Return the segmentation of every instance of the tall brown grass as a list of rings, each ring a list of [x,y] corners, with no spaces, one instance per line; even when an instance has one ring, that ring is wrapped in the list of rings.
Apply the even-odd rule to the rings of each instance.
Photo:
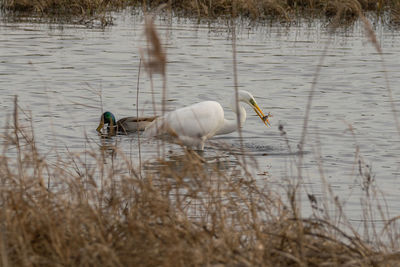
[[[221,265],[236,266],[395,266],[400,259],[395,228],[397,219],[393,218],[378,236],[390,241],[373,244],[363,238],[343,219],[329,219],[328,213],[319,211],[309,218],[303,218],[296,200],[297,187],[288,187],[286,198],[269,189],[268,183],[262,187],[244,168],[239,158],[236,169],[223,168],[224,162],[207,163],[191,151],[187,151],[180,157],[173,160],[166,158],[144,163],[142,176],[127,156],[116,147],[110,146],[93,147],[80,153],[48,158],[38,152],[29,118],[19,118],[20,110],[16,101],[13,119],[1,139],[3,150],[0,163],[0,261],[2,266],[187,266]],[[310,204],[317,204],[318,200],[310,195]],[[340,201],[335,201],[336,208],[340,209]],[[373,204],[372,193],[368,197]]]

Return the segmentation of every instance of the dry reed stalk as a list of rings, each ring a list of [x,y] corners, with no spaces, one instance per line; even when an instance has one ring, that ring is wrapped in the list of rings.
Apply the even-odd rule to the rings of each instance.
[[[162,78],[162,86],[161,109],[161,114],[165,114],[166,110],[167,80],[166,77],[166,54],[162,45],[154,23],[154,15],[147,15],[145,18],[144,33],[146,37],[146,48],[145,52],[141,49],[139,49],[143,62],[146,67],[146,72],[148,73],[150,81],[150,87],[152,98],[153,114],[157,117],[157,111],[154,88],[153,81],[153,74],[161,74]],[[166,5],[161,5],[156,9],[155,14],[159,14]],[[161,145],[161,153],[163,156],[165,152],[164,145]],[[160,151],[158,151],[158,155],[160,158]],[[161,140],[163,144],[165,140]]]
[[[236,42],[236,25],[232,19],[231,21],[232,43],[232,58],[233,72],[234,82],[233,87],[234,85],[235,105],[236,105],[235,110],[240,110],[239,107],[238,82],[237,63]],[[236,117],[238,133],[239,137],[240,146],[242,157],[243,164],[246,170],[246,154],[244,150],[243,138],[242,133],[242,128],[241,130],[242,125],[240,125],[240,114],[236,112]],[[233,15],[236,11],[234,9],[232,11]]]
[[[137,80],[136,93],[136,115],[138,119],[139,117],[139,88],[140,74],[142,62],[142,60],[140,57],[139,61],[138,76]],[[141,145],[140,134],[138,130],[137,133],[138,146],[139,164],[139,173],[141,177],[141,168],[142,164],[141,155]]]
[[[395,104],[393,96],[393,92],[390,85],[386,66],[381,47],[377,39],[374,31],[370,23],[365,17],[366,16],[361,15],[361,19],[364,25],[369,40],[379,54],[381,58],[381,62],[384,75],[385,85],[386,88],[388,92],[391,109],[393,114],[394,120],[398,135],[400,136],[400,122],[397,114],[397,110]]]
[[[166,55],[162,46],[154,24],[154,20],[152,16],[146,16],[145,21],[145,35],[147,39],[147,48],[146,52],[147,56],[147,60],[144,61],[149,71],[153,73],[153,74],[158,73],[165,76],[166,64]]]

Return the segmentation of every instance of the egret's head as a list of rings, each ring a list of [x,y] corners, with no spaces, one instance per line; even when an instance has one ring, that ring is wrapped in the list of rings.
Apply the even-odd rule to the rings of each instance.
[[[96,130],[99,132],[103,127],[106,123],[107,124],[109,128],[110,127],[116,126],[116,123],[115,116],[110,112],[107,111],[102,114],[99,125]]]
[[[243,90],[239,90],[238,93],[238,100],[246,103],[251,106],[264,123],[266,126],[270,126],[270,123],[268,119],[270,115],[271,114],[264,115],[263,113],[257,104],[254,98],[251,93],[248,92]]]

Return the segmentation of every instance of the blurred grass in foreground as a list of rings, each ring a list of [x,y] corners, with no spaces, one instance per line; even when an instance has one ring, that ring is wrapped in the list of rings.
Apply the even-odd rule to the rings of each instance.
[[[308,195],[312,215],[304,219],[298,201],[301,180],[287,185],[286,196],[271,191],[267,181],[262,188],[239,161],[235,170],[223,169],[220,164],[209,163],[187,149],[179,160],[179,167],[164,158],[144,163],[141,172],[129,158],[112,145],[93,147],[79,153],[60,154],[50,160],[38,152],[30,117],[19,118],[21,111],[15,97],[15,108],[13,118],[1,137],[2,151],[0,158],[0,261],[2,266],[216,266],[224,265],[231,266],[396,266],[400,260],[397,218],[387,219],[384,206],[379,209],[380,218],[373,212],[380,198],[371,177],[364,176],[365,197],[364,202],[365,236],[360,236],[345,217],[338,197],[328,190],[322,198]],[[376,219],[385,220],[385,226],[378,230],[374,223]],[[337,216],[332,217],[332,208]]]

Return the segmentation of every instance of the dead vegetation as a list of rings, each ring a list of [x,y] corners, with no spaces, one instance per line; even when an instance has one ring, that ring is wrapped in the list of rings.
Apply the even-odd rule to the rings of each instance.
[[[163,5],[167,7],[164,9],[177,15],[190,16],[201,19],[206,18],[213,19],[221,17],[229,18],[238,16],[247,17],[253,20],[264,20],[268,19],[277,20],[283,22],[290,22],[302,17],[306,17],[331,18],[339,15],[342,19],[342,23],[347,23],[355,20],[362,14],[366,12],[375,12],[379,18],[382,14],[389,17],[389,23],[398,23],[400,20],[400,1],[392,0],[311,0],[307,1],[301,0],[238,0],[234,1],[218,0],[181,0],[167,1],[163,0],[153,1],[123,0],[42,0],[38,1],[18,0],[0,0],[1,9],[11,14],[23,12],[30,14],[65,16],[82,16],[86,17],[91,16],[108,15],[109,11],[116,10],[129,6],[140,8],[146,12]]]
[[[235,170],[223,169],[223,162],[214,165],[201,160],[190,151],[173,161],[166,158],[144,164],[142,174],[121,151],[111,146],[90,149],[81,153],[48,159],[37,151],[29,118],[19,118],[20,110],[15,102],[14,118],[1,138],[3,149],[0,164],[0,218],[0,260],[3,266],[203,266],[207,265],[250,266],[396,266],[400,258],[396,240],[396,217],[389,221],[376,240],[393,240],[387,244],[383,242],[372,243],[362,238],[345,219],[329,219],[329,214],[319,211],[309,218],[303,218],[296,201],[297,190],[295,186],[288,189],[286,199],[269,190],[268,184],[261,188],[254,178],[244,170],[239,161]],[[310,197],[310,204],[318,204],[318,199]],[[372,192],[374,185],[370,183],[368,192]],[[336,208],[340,211],[340,203],[336,200]],[[369,193],[369,203],[374,203]]]

